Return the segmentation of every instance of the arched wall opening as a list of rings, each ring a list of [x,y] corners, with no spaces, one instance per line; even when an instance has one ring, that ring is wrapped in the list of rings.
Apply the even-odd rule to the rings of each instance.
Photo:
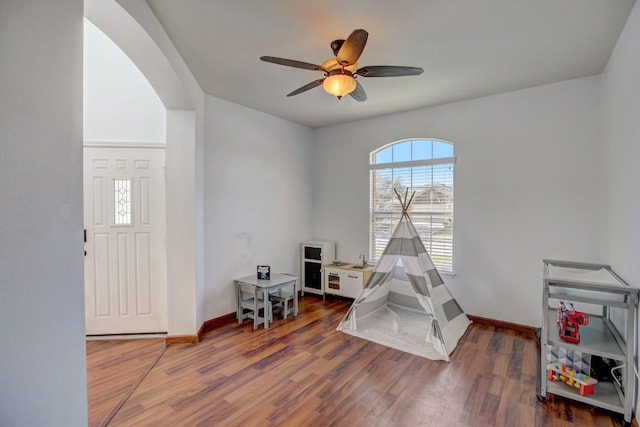
[[[85,17],[116,43],[130,58],[152,86],[166,109],[166,239],[167,261],[167,336],[184,336],[195,337],[199,326],[202,322],[201,306],[198,302],[202,287],[202,267],[198,265],[197,248],[203,244],[197,237],[202,227],[201,200],[201,187],[202,165],[196,160],[201,141],[197,128],[198,111],[202,94],[162,30],[146,3],[109,0],[84,0]],[[182,76],[175,70],[182,69]]]

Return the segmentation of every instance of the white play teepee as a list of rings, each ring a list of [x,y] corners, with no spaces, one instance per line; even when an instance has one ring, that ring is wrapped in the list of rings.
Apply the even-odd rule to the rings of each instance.
[[[471,322],[448,290],[432,261],[408,215],[407,211],[413,195],[409,201],[405,192],[404,202],[396,190],[396,194],[402,206],[402,214],[399,223],[375,267],[368,281],[337,328],[340,331],[390,347],[430,359],[449,361],[449,356]]]

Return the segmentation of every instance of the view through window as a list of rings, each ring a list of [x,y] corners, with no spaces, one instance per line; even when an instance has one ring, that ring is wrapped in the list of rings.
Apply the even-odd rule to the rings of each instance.
[[[401,216],[402,208],[394,193],[394,187],[403,197],[407,188],[409,195],[415,193],[408,212],[436,267],[439,271],[453,272],[453,220],[454,198],[454,147],[452,143],[433,139],[410,139],[389,144],[371,153],[370,164],[370,259],[375,262],[380,257]]]

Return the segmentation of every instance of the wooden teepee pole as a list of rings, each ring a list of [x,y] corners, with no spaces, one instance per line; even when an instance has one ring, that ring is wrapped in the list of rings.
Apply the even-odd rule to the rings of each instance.
[[[408,194],[408,186],[405,190],[404,201],[395,187],[394,191],[402,207],[402,213],[401,217],[405,216],[405,214],[408,218],[408,214],[407,210],[415,195],[415,191],[413,191],[411,196],[407,202]]]

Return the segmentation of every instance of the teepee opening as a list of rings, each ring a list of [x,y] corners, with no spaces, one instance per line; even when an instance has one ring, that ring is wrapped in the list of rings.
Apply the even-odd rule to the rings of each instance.
[[[433,263],[421,239],[408,214],[408,208],[416,192],[408,199],[408,189],[403,197],[394,189],[396,195],[402,206],[402,214],[399,222],[368,281],[338,326],[337,330],[393,348],[430,359],[449,361],[449,356],[468,327],[471,322],[451,294]]]

